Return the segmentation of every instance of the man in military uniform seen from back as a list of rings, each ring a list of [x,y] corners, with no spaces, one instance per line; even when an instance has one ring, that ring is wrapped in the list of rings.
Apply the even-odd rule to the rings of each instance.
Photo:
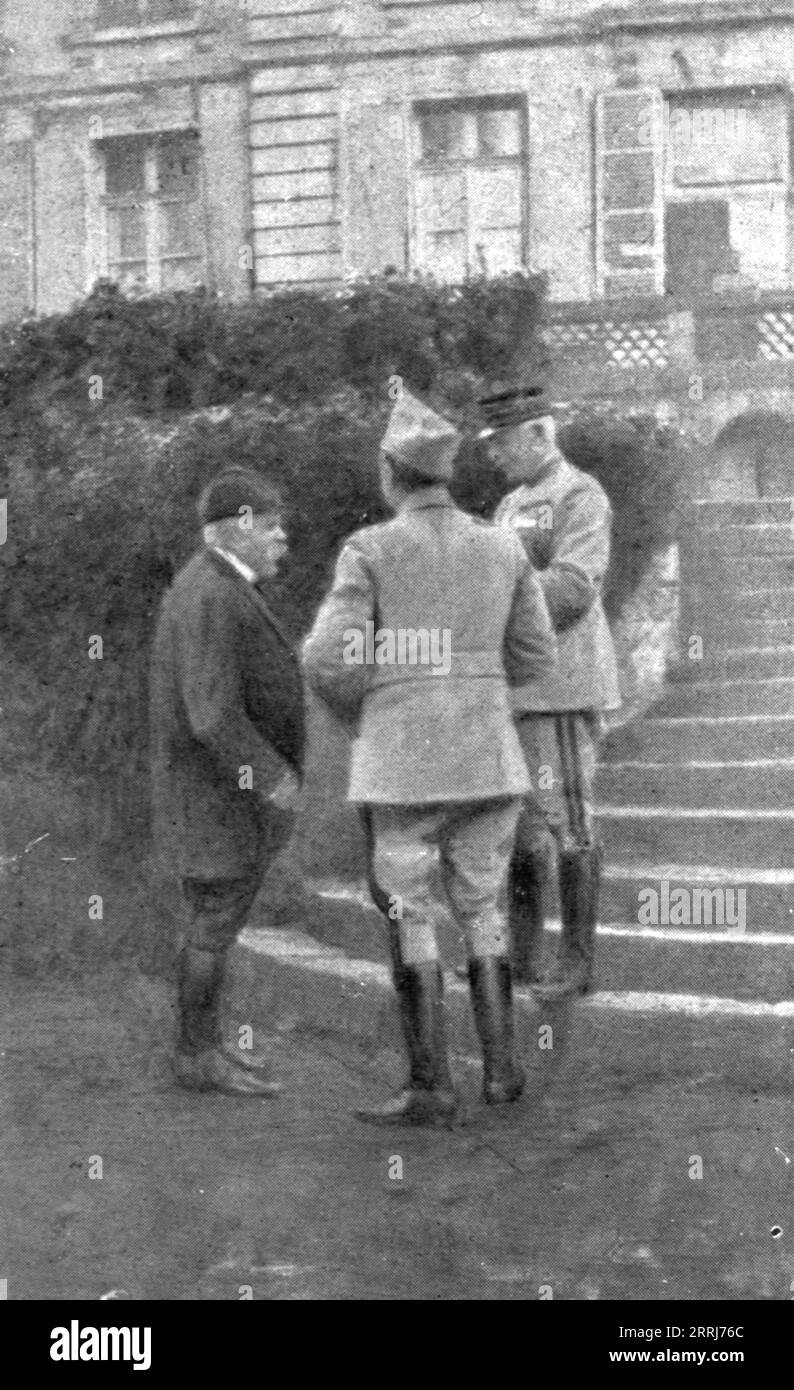
[[[507,682],[522,686],[552,671],[556,646],[540,585],[518,539],[507,530],[474,520],[455,506],[448,489],[461,436],[448,422],[404,390],[392,413],[381,447],[381,485],[394,519],[354,533],[339,556],[333,588],[321,608],[303,652],[307,678],[320,697],[356,730],[348,797],[365,810],[371,833],[373,895],[390,926],[394,978],[410,1070],[406,1087],[396,1099],[357,1114],[372,1123],[449,1121],[457,1110],[445,1039],[441,968],[435,929],[439,906],[434,894],[434,869],[439,859],[447,898],[466,939],[474,1014],[484,1059],[484,1098],[490,1105],[517,1100],[525,1079],[513,1055],[512,991],[504,895],[516,823],[529,782],[510,710]],[[365,633],[375,638],[373,660],[365,660]],[[428,661],[418,655],[422,633]]]
[[[614,647],[600,597],[610,558],[611,507],[598,480],[569,464],[557,445],[556,422],[540,389],[511,388],[481,401],[486,428],[480,434],[492,463],[500,469],[512,489],[499,505],[493,520],[518,534],[538,574],[558,639],[559,659],[555,670],[513,693],[518,732],[534,787],[519,822],[510,875],[509,910],[515,975],[531,983],[538,999],[550,1003],[591,987],[598,908],[601,856],[593,815],[592,786],[603,712],[620,706]],[[538,978],[544,924],[543,895],[551,848],[550,834],[556,840],[562,932],[556,960],[545,981]]]

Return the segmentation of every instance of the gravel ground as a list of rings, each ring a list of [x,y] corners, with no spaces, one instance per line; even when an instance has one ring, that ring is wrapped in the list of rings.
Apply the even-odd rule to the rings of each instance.
[[[116,970],[81,985],[13,980],[0,990],[3,1132],[2,1210],[7,1214],[0,1263],[10,1299],[96,1299],[111,1290],[154,1299],[540,1299],[717,1299],[788,1300],[794,1288],[794,1120],[787,1095],[728,1085],[714,1072],[666,1081],[664,1056],[654,1044],[645,1075],[622,1077],[595,1057],[570,1057],[545,1093],[498,1112],[469,1103],[462,1123],[452,1131],[371,1130],[350,1117],[358,1100],[385,1092],[401,1077],[398,1057],[293,1028],[267,1040],[285,1095],[270,1103],[189,1095],[171,1084],[167,1056],[170,1012],[164,987]],[[477,1076],[470,1073],[463,1086],[476,1099]]]

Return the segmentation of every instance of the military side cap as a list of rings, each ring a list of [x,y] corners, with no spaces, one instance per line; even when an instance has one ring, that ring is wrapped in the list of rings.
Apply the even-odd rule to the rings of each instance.
[[[453,475],[453,463],[461,442],[461,435],[453,425],[403,388],[393,409],[380,448],[391,458],[425,476],[429,482],[450,482]]]
[[[204,525],[223,519],[240,516],[242,507],[250,507],[252,514],[271,513],[279,508],[281,501],[279,492],[275,485],[251,470],[240,467],[231,467],[224,470],[209,483],[202,493],[198,503],[199,517]]]
[[[485,425],[481,434],[487,435],[493,431],[549,416],[553,412],[550,403],[542,387],[510,387],[480,398],[479,403]]]

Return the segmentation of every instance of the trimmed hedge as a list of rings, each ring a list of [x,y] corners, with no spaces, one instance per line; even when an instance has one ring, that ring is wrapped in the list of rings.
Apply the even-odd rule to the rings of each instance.
[[[514,277],[453,290],[387,279],[334,295],[284,294],[242,305],[223,305],[202,294],[129,301],[104,285],[70,314],[6,327],[0,334],[0,496],[9,495],[9,539],[0,552],[4,593],[0,629],[7,652],[30,673],[37,692],[38,736],[50,762],[86,791],[100,839],[128,850],[144,845],[147,816],[147,657],[159,596],[196,544],[195,497],[222,464],[237,462],[275,472],[285,483],[292,548],[278,589],[282,616],[296,634],[306,627],[327,584],[339,543],[350,531],[383,515],[374,466],[389,403],[387,382],[395,374],[439,403],[451,401],[460,423],[474,423],[476,394],[508,372],[516,353],[540,370],[544,353],[538,332],[542,288],[537,279]],[[647,422],[616,426],[584,420],[569,427],[563,441],[573,460],[597,474],[616,506],[615,563],[608,593],[612,609],[636,582],[656,545],[670,534],[675,479],[682,463],[676,439]],[[461,464],[455,491],[464,505],[487,515],[504,489],[469,446]],[[89,660],[89,638],[102,637],[103,660]],[[91,399],[90,378],[101,378],[101,399]]]
[[[534,371],[541,368],[544,354],[537,331],[544,287],[540,277],[516,275],[489,281],[474,280],[457,289],[387,277],[325,295],[295,290],[235,305],[223,302],[204,291],[132,300],[124,297],[114,285],[104,281],[70,313],[8,325],[0,331],[0,412],[18,423],[28,410],[39,415],[43,404],[89,410],[88,379],[101,375],[105,402],[124,403],[131,412],[156,416],[269,396],[294,407],[320,401],[342,387],[354,387],[369,401],[382,401],[388,376],[401,374],[423,393],[439,389],[457,404],[465,404],[483,378],[503,374],[518,354]]]

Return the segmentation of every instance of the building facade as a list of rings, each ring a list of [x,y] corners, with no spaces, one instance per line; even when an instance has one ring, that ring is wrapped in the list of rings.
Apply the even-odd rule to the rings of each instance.
[[[389,268],[450,279],[523,268],[547,272],[552,302],[788,292],[794,285],[794,219],[791,194],[790,90],[794,79],[794,0],[626,0],[608,6],[588,0],[353,0],[77,0],[5,0],[0,27],[0,316],[64,310],[103,276],[136,293],[205,284],[233,298],[290,284],[320,287]]]
[[[249,293],[250,277],[238,255],[249,229],[247,92],[241,69],[237,5],[216,4],[210,16],[176,0],[42,0],[37,7],[13,0],[2,7],[0,170],[0,316],[66,310],[101,277],[110,277],[130,289],[155,291],[207,282],[230,296]]]

